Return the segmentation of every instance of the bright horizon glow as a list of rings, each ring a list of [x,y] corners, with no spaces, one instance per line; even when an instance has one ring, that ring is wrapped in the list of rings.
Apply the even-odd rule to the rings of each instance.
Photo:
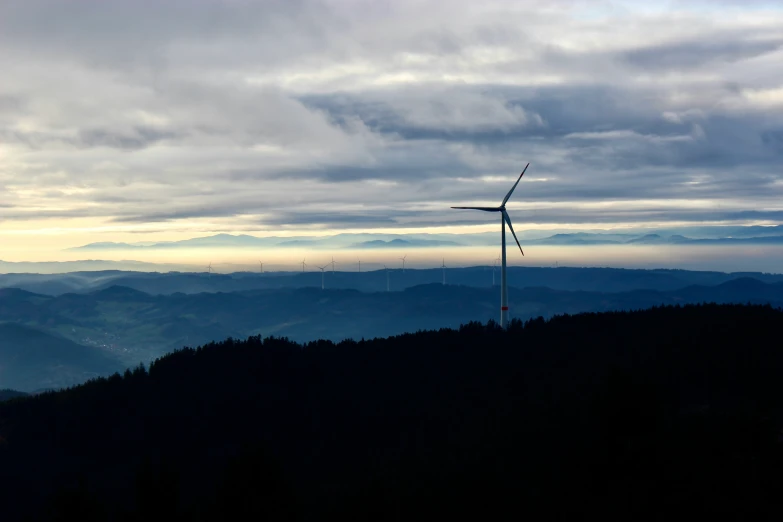
[[[391,268],[402,268],[400,257],[407,254],[406,269],[438,268],[444,258],[448,268],[492,265],[500,250],[499,245],[475,247],[435,247],[415,249],[385,249],[381,250],[281,248],[273,249],[254,248],[250,249],[206,248],[191,249],[136,251],[123,250],[100,252],[68,252],[61,261],[103,260],[121,262],[129,260],[162,265],[140,268],[129,265],[118,269],[141,271],[171,271],[205,272],[207,264],[211,263],[215,273],[254,272],[259,271],[259,261],[264,262],[264,272],[284,271],[296,272],[301,270],[301,262],[304,258],[308,265],[305,271],[318,271],[312,267],[328,263],[334,256],[337,271],[357,271],[359,259],[363,271],[382,270],[384,263]],[[556,263],[561,267],[595,267],[652,269],[659,268],[720,271],[728,272],[749,271],[783,273],[783,246],[773,245],[735,247],[711,245],[609,245],[581,246],[523,245],[525,257],[509,248],[508,266],[554,267]],[[5,268],[0,263],[0,273],[13,272],[61,273],[75,270],[66,266],[48,266],[33,270],[16,270]],[[36,261],[45,262],[49,259],[41,258]]]

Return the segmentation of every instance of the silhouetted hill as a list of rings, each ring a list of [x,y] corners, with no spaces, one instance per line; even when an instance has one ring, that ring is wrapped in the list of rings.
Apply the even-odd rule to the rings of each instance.
[[[665,238],[664,238],[658,234],[646,234],[646,235],[632,239],[627,241],[628,244],[655,244],[666,243],[669,241]]]
[[[23,392],[18,391],[9,389],[0,389],[0,401],[27,396],[27,394]]]
[[[77,344],[63,338],[51,335],[34,328],[12,323],[0,323],[0,387],[28,391],[46,387],[56,388],[81,383],[92,377],[109,374],[122,368],[121,363],[98,349]]]
[[[32,520],[327,520],[515,519],[566,520],[600,512],[602,520],[660,520],[664,518],[767,520],[783,509],[783,455],[779,433],[783,425],[783,355],[776,342],[783,313],[770,307],[711,305],[658,308],[647,311],[564,316],[513,323],[508,331],[473,323],[456,330],[431,331],[361,342],[295,344],[281,339],[232,340],[167,355],[150,366],[67,390],[0,404],[0,498],[4,522],[29,514]]]

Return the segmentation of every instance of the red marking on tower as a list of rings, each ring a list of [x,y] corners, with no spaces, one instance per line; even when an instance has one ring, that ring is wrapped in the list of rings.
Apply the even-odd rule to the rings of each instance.
[[[504,311],[508,311],[509,308],[506,306],[504,306],[500,308],[502,309],[500,310]]]

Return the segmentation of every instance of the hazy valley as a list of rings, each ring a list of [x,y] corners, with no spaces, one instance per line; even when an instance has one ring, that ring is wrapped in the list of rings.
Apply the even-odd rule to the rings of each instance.
[[[497,320],[499,287],[492,287],[492,267],[446,269],[447,285],[442,285],[443,270],[396,270],[366,272],[324,272],[322,281],[321,272],[216,274],[103,272],[54,275],[17,274],[0,276],[0,285],[14,284],[16,288],[0,288],[0,328],[4,328],[3,345],[0,349],[0,387],[28,391],[69,385],[148,361],[184,346],[194,346],[231,337],[241,339],[256,335],[286,337],[298,342],[383,337],[426,329],[455,328],[472,321]],[[783,276],[777,274],[558,268],[513,268],[509,269],[511,316],[522,319],[586,312],[645,309],[655,306],[709,302],[722,303],[766,303],[783,307]],[[387,274],[391,291],[386,291]]]

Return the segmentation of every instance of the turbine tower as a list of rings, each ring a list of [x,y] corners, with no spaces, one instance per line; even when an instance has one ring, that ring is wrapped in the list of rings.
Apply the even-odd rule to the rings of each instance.
[[[211,260],[210,262],[206,268],[207,268],[208,272],[208,278],[211,278],[211,273],[213,270],[211,266]]]
[[[362,260],[358,259],[358,272],[361,272],[361,261]]]
[[[407,254],[400,258],[398,258],[402,260],[402,269],[404,273],[405,271],[405,262],[407,255]]]
[[[330,263],[332,267],[332,271],[334,274],[335,269],[335,265],[336,263],[333,258],[333,256],[332,255],[332,259]]]
[[[446,270],[445,259],[444,257],[442,264],[442,272],[443,270],[442,276],[443,274],[442,280],[442,284],[445,285],[446,283]]]
[[[263,262],[259,261],[260,267],[260,273],[263,273]]]
[[[510,218],[507,213],[505,206],[529,165],[529,162],[525,167],[517,180],[498,207],[450,207],[456,209],[465,209],[478,210],[488,212],[497,212],[501,214],[501,256],[502,260],[501,269],[501,318],[500,323],[502,328],[507,328],[508,324],[508,289],[507,287],[505,225],[507,224],[523,256],[524,254],[514,231]]]
[[[303,259],[302,263],[301,261],[302,268],[302,272],[304,272],[305,265],[306,266],[307,266],[305,262],[305,259]]]
[[[322,290],[324,290],[324,273],[325,275],[324,269],[329,266],[328,264],[322,267],[318,266],[316,267],[321,270],[322,274]]]

